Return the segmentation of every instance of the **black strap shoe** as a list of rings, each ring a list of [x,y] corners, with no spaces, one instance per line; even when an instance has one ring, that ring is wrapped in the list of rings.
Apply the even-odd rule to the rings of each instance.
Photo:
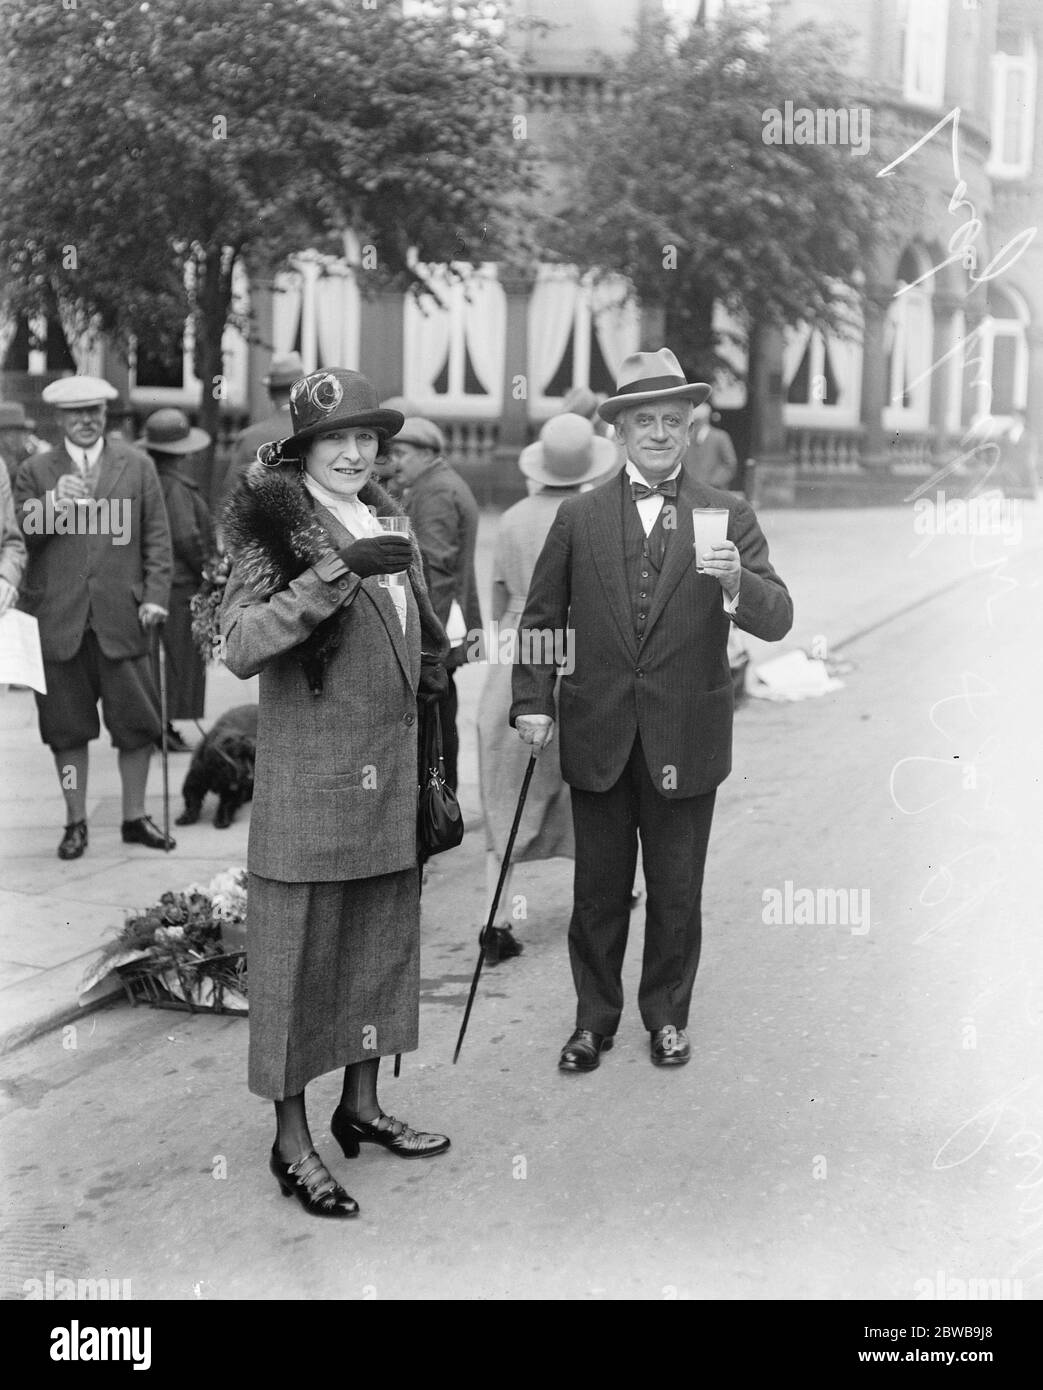
[[[87,824],[84,819],[67,825],[64,829],[64,833],[57,852],[59,858],[65,860],[73,860],[82,856],[88,843],[88,835]]]
[[[611,1049],[614,1040],[612,1036],[607,1036],[588,1029],[576,1029],[563,1048],[558,1065],[560,1070],[574,1072],[588,1072],[597,1069],[600,1063],[600,1054]]]
[[[122,822],[122,839],[125,844],[141,844],[150,848],[166,850],[176,848],[176,841],[171,837],[165,836],[149,817],[146,815],[134,820],[126,820]]]
[[[269,1167],[277,1180],[284,1196],[294,1196],[309,1214],[321,1217],[340,1219],[356,1217],[359,1213],[358,1203],[337,1183],[314,1150],[300,1157],[296,1162],[288,1164],[283,1161],[273,1146]]]
[[[690,1044],[686,1031],[669,1024],[650,1033],[650,1054],[652,1062],[659,1066],[678,1066],[686,1064],[690,1059]]]

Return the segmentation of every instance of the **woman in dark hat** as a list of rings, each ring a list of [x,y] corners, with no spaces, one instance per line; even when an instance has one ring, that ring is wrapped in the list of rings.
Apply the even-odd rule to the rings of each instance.
[[[174,726],[173,720],[202,720],[205,704],[205,664],[192,638],[190,602],[201,583],[204,567],[215,546],[211,515],[198,484],[178,468],[180,463],[210,445],[210,435],[190,425],[188,417],[179,409],[163,408],[148,417],[141,443],[155,463],[166,506],[174,555],[174,568],[168,616],[161,632],[167,661],[167,749],[174,752],[190,752],[190,747]]]
[[[377,1096],[379,1058],[417,1048],[419,1011],[419,889],[416,855],[417,765],[417,695],[434,699],[444,687],[447,642],[428,600],[419,553],[408,536],[384,532],[376,518],[403,514],[371,476],[378,448],[404,424],[401,413],[380,409],[374,387],[357,372],[331,368],[301,378],[291,392],[292,436],[261,447],[222,520],[234,563],[220,613],[228,667],[241,678],[260,674],[260,709],[249,852],[250,1090],[275,1101],[277,1132],[269,1164],[282,1189],[316,1216],[355,1216],[359,1210],[316,1153],[305,1112],[305,1086],[314,1077],[344,1066],[343,1091],[330,1128],[348,1158],[371,1142],[404,1159],[433,1156],[449,1149],[448,1137],[417,1131],[381,1111]]]

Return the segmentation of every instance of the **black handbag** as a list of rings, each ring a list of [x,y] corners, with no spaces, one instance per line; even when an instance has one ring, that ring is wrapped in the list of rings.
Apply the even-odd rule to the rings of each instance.
[[[464,824],[457,797],[445,782],[440,715],[437,702],[420,705],[421,727],[421,771],[417,823],[417,853],[421,861],[433,855],[458,846],[464,837]]]

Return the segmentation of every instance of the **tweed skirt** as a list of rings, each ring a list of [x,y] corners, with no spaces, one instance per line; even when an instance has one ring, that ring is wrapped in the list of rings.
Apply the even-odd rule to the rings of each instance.
[[[249,1031],[248,1085],[253,1093],[274,1100],[299,1093],[312,1078],[349,1064],[417,1049],[419,1014],[419,881],[415,867],[386,875],[346,881],[290,883],[249,874],[248,893]]]

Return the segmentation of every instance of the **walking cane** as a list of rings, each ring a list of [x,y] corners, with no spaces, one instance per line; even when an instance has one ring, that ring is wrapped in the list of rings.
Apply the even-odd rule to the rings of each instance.
[[[479,938],[480,950],[461,1027],[453,1057],[454,1065],[458,1061],[484,961],[486,939],[491,930],[510,863],[510,859],[529,787],[537,760],[537,754],[534,750],[529,759],[519,797],[487,923]]]
[[[171,847],[170,840],[169,767],[169,756],[167,734],[168,715],[166,663],[162,629],[162,624],[157,624],[155,629],[156,635],[161,720],[162,724],[161,743],[162,778],[163,794],[163,829],[165,841],[164,850],[169,853]]]

